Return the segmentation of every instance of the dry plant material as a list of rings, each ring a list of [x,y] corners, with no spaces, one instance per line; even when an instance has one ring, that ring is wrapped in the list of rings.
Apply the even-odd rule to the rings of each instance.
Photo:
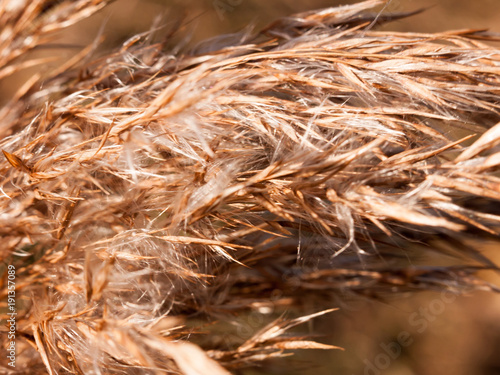
[[[469,238],[499,239],[500,161],[500,51],[484,43],[493,36],[472,30],[434,34],[378,32],[373,25],[400,15],[384,17],[368,10],[385,2],[372,0],[353,5],[299,14],[276,22],[257,35],[243,35],[230,45],[206,44],[198,50],[174,56],[145,35],[126,42],[119,51],[80,65],[74,60],[40,82],[38,76],[26,83],[1,111],[0,136],[0,209],[1,261],[17,268],[18,370],[31,373],[118,374],[223,374],[299,348],[334,349],[284,331],[317,315],[287,320],[280,318],[237,343],[224,342],[224,332],[200,339],[208,329],[202,321],[239,322],[244,315],[291,310],[316,297],[341,298],[347,293],[378,298],[396,292],[435,289],[495,289],[473,275],[477,270],[496,267],[467,242]],[[0,1],[0,78],[38,62],[18,59],[49,40],[52,33],[100,9],[106,1],[37,1]],[[425,255],[434,252],[453,253],[461,262],[450,267],[425,264]],[[4,276],[1,292],[3,311],[8,290]],[[324,301],[325,312],[334,307]]]

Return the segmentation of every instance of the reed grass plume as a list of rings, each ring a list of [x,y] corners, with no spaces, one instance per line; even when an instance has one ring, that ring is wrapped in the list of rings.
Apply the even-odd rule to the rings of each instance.
[[[308,12],[281,19],[259,32],[210,40],[189,51],[173,53],[147,33],[131,38],[117,50],[97,56],[91,46],[47,75],[34,75],[0,111],[0,209],[1,304],[4,318],[7,304],[7,264],[16,268],[17,348],[16,372],[29,374],[224,374],[300,348],[333,349],[286,330],[337,307],[346,294],[380,298],[407,291],[430,290],[496,289],[475,275],[477,270],[496,268],[469,240],[479,238],[499,240],[500,160],[500,51],[488,43],[495,35],[473,30],[427,34],[379,31],[376,26],[401,15],[383,15],[372,9],[385,1],[369,0],[357,4]],[[102,0],[52,1],[1,0],[0,5],[0,78],[45,61],[29,59],[30,52],[49,42],[56,32],[95,12],[108,2]],[[230,327],[248,313],[263,315],[265,322],[249,337],[227,339],[225,331],[212,330],[214,323]],[[449,267],[426,262],[426,254],[450,253],[457,259]],[[300,307],[315,306],[315,311],[293,315]],[[2,356],[2,371],[12,371]],[[292,312],[290,318],[278,317],[282,311]],[[3,325],[3,346],[8,345]]]

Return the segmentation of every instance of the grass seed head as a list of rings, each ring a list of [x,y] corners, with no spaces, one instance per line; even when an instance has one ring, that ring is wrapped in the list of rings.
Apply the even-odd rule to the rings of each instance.
[[[201,337],[205,328],[196,317],[225,321],[262,309],[292,309],[314,298],[349,293],[377,298],[404,291],[478,288],[489,290],[495,288],[474,276],[476,270],[496,267],[469,244],[476,236],[499,240],[500,161],[500,51],[485,42],[489,34],[469,30],[431,34],[381,32],[372,26],[395,17],[368,12],[385,1],[372,0],[353,5],[308,12],[279,20],[255,35],[247,35],[232,45],[172,56],[145,34],[124,44],[120,50],[80,63],[76,58],[40,81],[38,76],[26,83],[1,111],[0,144],[4,157],[0,161],[0,260],[17,268],[18,322],[18,365],[31,373],[119,374],[179,372],[185,374],[226,374],[228,368],[244,367],[298,348],[328,348],[302,338],[283,335],[289,328],[316,316],[276,321],[247,338],[227,346],[219,344],[224,334]],[[47,41],[51,34],[100,9],[107,1],[37,1],[16,6],[9,0],[0,6],[0,78],[41,61],[18,60]],[[452,252],[460,261],[450,267],[425,264],[426,254]],[[8,286],[4,281],[1,292],[4,301]]]

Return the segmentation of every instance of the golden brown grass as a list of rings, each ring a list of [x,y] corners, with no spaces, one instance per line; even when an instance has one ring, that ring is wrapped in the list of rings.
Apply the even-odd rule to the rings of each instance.
[[[192,51],[173,55],[147,33],[127,41],[119,50],[89,61],[90,48],[42,79],[35,75],[1,111],[0,144],[4,157],[0,162],[0,257],[4,263],[17,267],[17,369],[21,373],[131,374],[142,373],[222,374],[298,348],[335,348],[286,333],[287,329],[331,310],[331,297],[355,294],[376,298],[405,291],[436,289],[495,289],[473,275],[477,270],[496,267],[467,242],[471,238],[499,239],[500,160],[500,51],[484,43],[495,36],[470,30],[435,34],[376,32],[375,25],[393,17],[366,12],[385,1],[371,0],[355,5],[310,12],[277,21],[259,33],[208,42]],[[1,1],[0,78],[40,61],[19,59],[48,41],[52,33],[100,9],[106,1],[38,1],[30,2]],[[265,316],[323,299],[324,312],[288,320],[281,318],[262,325],[251,337],[224,341],[224,333],[209,334],[208,322],[236,323],[249,310]],[[418,261],[428,252],[452,252],[458,260],[448,267]],[[6,306],[7,287],[5,271],[1,303]]]

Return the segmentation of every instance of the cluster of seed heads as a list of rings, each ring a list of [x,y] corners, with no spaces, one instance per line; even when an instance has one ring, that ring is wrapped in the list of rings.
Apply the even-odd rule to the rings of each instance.
[[[17,372],[35,374],[224,374],[300,348],[330,349],[334,347],[286,333],[288,329],[334,308],[347,295],[377,298],[406,291],[429,290],[496,289],[475,276],[477,270],[496,267],[478,251],[471,239],[500,239],[500,51],[487,43],[494,35],[470,30],[429,34],[377,31],[377,24],[405,15],[381,15],[371,9],[384,4],[385,0],[370,0],[353,5],[308,12],[281,19],[260,32],[208,42],[195,50],[172,54],[148,32],[126,41],[120,49],[98,57],[91,46],[44,76],[34,75],[0,111],[0,260],[16,268],[17,338]],[[43,60],[23,58],[49,41],[53,33],[101,9],[108,0],[24,1],[0,0],[0,79]],[[215,323],[230,326],[249,314],[269,315],[269,324],[257,327],[251,336],[227,339],[225,331],[207,333]],[[325,310],[296,318],[276,318],[281,312],[308,305],[309,300],[321,301]],[[425,262],[427,253],[452,253],[458,260],[448,267]],[[2,266],[1,309],[5,311],[7,291],[7,266]]]

